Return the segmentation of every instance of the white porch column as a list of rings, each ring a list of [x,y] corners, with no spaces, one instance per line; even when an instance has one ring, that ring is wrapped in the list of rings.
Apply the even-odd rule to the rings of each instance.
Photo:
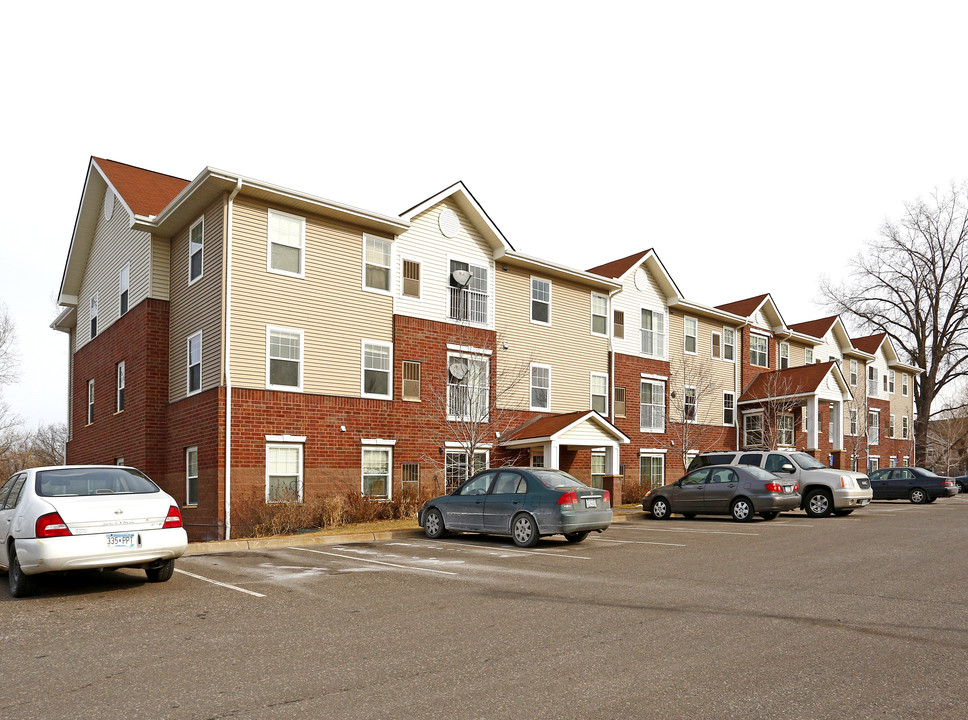
[[[831,421],[833,424],[833,451],[842,451],[844,448],[844,421],[843,419],[844,409],[842,401],[834,401],[832,404]]]
[[[552,441],[544,444],[545,467],[557,469],[559,468],[559,445],[557,441]]]
[[[620,453],[618,443],[616,442],[606,447],[605,466],[605,475],[615,475],[619,474],[620,464]]]
[[[817,396],[814,395],[808,398],[806,407],[808,416],[807,435],[807,450],[816,450],[819,444],[818,439],[818,431],[819,425],[818,421],[819,413],[819,404]]]

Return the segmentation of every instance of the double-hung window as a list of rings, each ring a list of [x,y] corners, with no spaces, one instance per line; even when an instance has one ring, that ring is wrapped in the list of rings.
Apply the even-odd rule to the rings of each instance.
[[[868,366],[868,386],[867,391],[869,396],[878,397],[878,369],[872,364]]]
[[[447,409],[448,419],[475,422],[487,421],[489,417],[489,392],[490,382],[489,361],[486,357],[470,355],[456,355],[450,354],[448,360]]]
[[[268,210],[268,270],[275,273],[297,277],[304,277],[304,256],[306,223],[305,218],[273,210]]]
[[[551,282],[543,279],[531,277],[531,322],[539,324],[551,324],[551,314],[550,310],[551,298]]]
[[[695,386],[685,386],[683,396],[683,419],[688,422],[695,422],[697,415],[697,391]]]
[[[759,413],[744,415],[744,446],[748,448],[754,448],[763,446],[763,415]]]
[[[604,453],[592,453],[590,460],[590,486],[601,490],[604,486],[604,478],[606,466],[606,458]]]
[[[116,401],[116,412],[122,412],[125,408],[125,361],[120,361],[116,366],[116,378],[117,382]]]
[[[596,293],[591,293],[591,333],[595,335],[608,335],[608,330],[607,316],[608,308],[608,298],[604,295]]]
[[[814,353],[813,348],[807,347],[809,348],[805,348],[805,364],[810,365],[814,363]]]
[[[908,389],[909,387],[908,374],[903,372],[902,377],[902,383],[901,387],[902,391],[902,396],[908,396]]]
[[[193,446],[186,449],[186,505],[198,505],[198,450],[197,446]]]
[[[723,392],[723,425],[733,425],[735,420],[735,394],[732,392]]]
[[[468,452],[461,450],[448,451],[445,454],[445,492],[450,493],[473,475],[488,467],[489,451],[476,451],[470,459]]]
[[[267,503],[288,502],[302,502],[303,496],[303,445],[294,443],[279,444],[271,443],[266,445],[266,499]]]
[[[850,429],[849,431],[850,435],[855,436],[858,434],[858,409],[850,409],[849,413],[849,425]]]
[[[191,227],[189,233],[189,285],[201,277],[203,273],[203,255],[204,233],[204,218],[199,218]]]
[[[902,439],[908,439],[909,433],[909,423],[908,416],[902,416],[901,435]]]
[[[188,338],[187,345],[187,393],[190,395],[199,392],[201,388],[202,337],[202,333],[198,332]]]
[[[91,297],[90,302],[90,338],[93,339],[97,336],[98,320],[98,294],[94,293]]]
[[[731,328],[723,328],[723,359],[727,361],[734,361],[735,357],[735,330]]]
[[[302,386],[303,346],[303,331],[291,329],[267,326],[267,371],[266,384],[269,389],[282,390],[300,390]]]
[[[780,369],[786,369],[790,367],[790,347],[789,343],[780,343],[779,348],[779,365]]]
[[[488,268],[486,267],[456,260],[451,260],[449,264],[450,271],[449,280],[449,318],[477,324],[486,324],[488,320],[489,293]],[[466,277],[466,282],[462,283],[458,280]]]
[[[391,485],[392,451],[390,447],[372,447],[364,446],[362,450],[362,494],[366,497],[373,499],[390,499],[391,493]]]
[[[879,413],[873,412],[868,412],[868,444],[875,445],[879,444]]]
[[[888,376],[888,391],[891,395],[895,393],[896,374],[896,370],[890,370]]]
[[[94,380],[92,379],[88,381],[87,390],[87,424],[89,425],[93,423],[94,419]]]
[[[642,431],[663,432],[665,424],[665,386],[664,382],[644,380],[641,382],[640,409],[640,427]]]
[[[608,416],[608,376],[605,374],[595,373],[591,373],[590,380],[591,409],[604,416]]]
[[[763,367],[768,367],[768,339],[762,335],[750,334],[750,364],[754,366]]]
[[[128,311],[129,303],[130,269],[130,264],[126,264],[120,271],[119,276],[119,316],[124,314]]]
[[[364,233],[364,289],[390,293],[390,279],[392,275],[392,244],[389,240]]]
[[[665,357],[665,313],[645,309],[641,310],[641,344],[640,349],[642,354],[654,357]]]
[[[790,413],[780,413],[777,418],[778,427],[777,440],[779,446],[793,446],[794,442],[794,416]]]
[[[722,336],[720,332],[713,331],[711,334],[711,355],[713,359],[722,359]]]
[[[686,317],[683,319],[684,325],[684,352],[690,354],[697,354],[698,322],[696,318]]]
[[[392,363],[392,345],[388,343],[363,341],[362,348],[363,359],[362,376],[362,393],[364,397],[392,399],[391,367]]]
[[[658,454],[653,455],[640,455],[639,460],[640,482],[643,489],[654,489],[664,485],[664,455]]]
[[[890,413],[889,418],[889,424],[888,433],[890,438],[896,438],[895,429],[895,415]]]
[[[850,369],[849,381],[851,386],[856,386],[858,381],[858,363],[856,359],[851,359],[849,367]]]
[[[530,369],[530,375],[531,379],[530,388],[530,409],[534,411],[550,409],[551,373],[551,367],[547,365],[531,364]]]

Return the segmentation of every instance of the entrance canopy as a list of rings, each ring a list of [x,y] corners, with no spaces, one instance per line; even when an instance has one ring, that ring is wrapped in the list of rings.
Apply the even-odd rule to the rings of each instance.
[[[609,475],[617,474],[620,465],[619,445],[629,443],[630,439],[606,419],[593,410],[553,415],[540,416],[510,431],[499,445],[506,448],[543,450],[546,466],[556,468],[560,467],[560,453],[562,448],[576,449],[605,448],[605,473]]]

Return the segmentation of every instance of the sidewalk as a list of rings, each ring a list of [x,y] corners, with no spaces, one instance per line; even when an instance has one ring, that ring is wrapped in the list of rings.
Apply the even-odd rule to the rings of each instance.
[[[418,527],[378,532],[353,532],[353,526],[345,526],[346,532],[334,532],[330,534],[307,534],[245,539],[189,543],[185,555],[202,555],[262,549],[312,545],[331,545],[420,538],[425,538],[423,530]],[[613,524],[628,522],[628,515],[641,512],[641,506],[626,508],[613,509]]]

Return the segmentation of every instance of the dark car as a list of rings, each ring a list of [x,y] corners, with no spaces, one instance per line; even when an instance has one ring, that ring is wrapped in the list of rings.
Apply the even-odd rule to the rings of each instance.
[[[750,521],[756,513],[766,520],[773,520],[780,512],[797,510],[801,500],[797,481],[779,477],[758,467],[715,465],[694,470],[675,482],[649,492],[643,501],[643,509],[657,519],[667,519],[674,512],[689,518],[701,514],[716,514],[729,515],[736,521]]]
[[[926,469],[917,467],[880,468],[870,474],[871,485],[874,499],[884,500],[899,499],[907,499],[914,504],[930,503],[941,497],[949,497],[958,494],[958,485],[954,479],[940,476]]]
[[[476,532],[511,536],[517,546],[532,547],[540,536],[562,534],[570,542],[582,542],[591,531],[602,532],[610,526],[612,519],[609,491],[590,488],[566,472],[550,469],[527,468],[501,468],[481,471],[450,494],[430,499],[419,509],[418,522],[430,539],[440,538],[450,531]]]
[[[968,475],[955,478],[955,481],[958,487],[960,493],[968,493]]]

